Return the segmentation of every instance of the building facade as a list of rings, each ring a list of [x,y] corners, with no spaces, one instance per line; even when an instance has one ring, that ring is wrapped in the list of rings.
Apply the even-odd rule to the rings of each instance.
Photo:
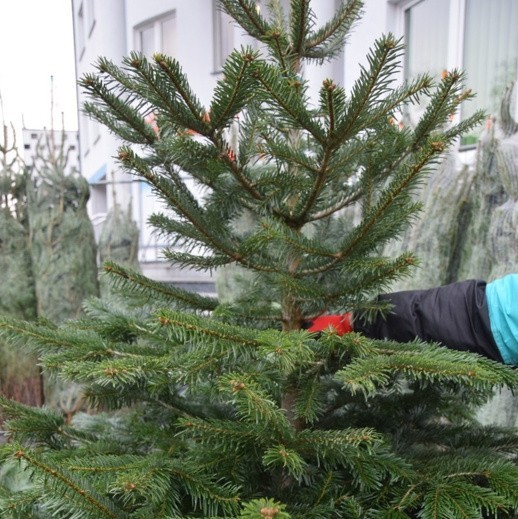
[[[407,48],[399,80],[405,80],[425,71],[439,77],[444,71],[459,68],[467,71],[467,84],[479,95],[455,117],[465,117],[479,107],[496,114],[500,97],[507,84],[516,79],[518,56],[518,0],[365,0],[364,17],[354,29],[342,54],[323,67],[305,66],[304,74],[309,82],[309,91],[315,96],[324,78],[331,77],[348,90],[352,87],[374,39],[384,33],[391,32],[404,41]],[[155,52],[164,52],[176,58],[181,64],[200,100],[208,105],[226,57],[232,48],[248,44],[258,48],[257,43],[246,38],[241,29],[232,25],[227,17],[217,6],[216,0],[72,0],[74,23],[76,67],[78,78],[88,73],[99,56],[105,56],[117,63],[134,49],[150,56]],[[147,185],[130,177],[119,169],[115,159],[118,143],[108,130],[79,112],[79,134],[81,171],[91,185],[90,214],[96,228],[100,227],[107,212],[116,202],[126,207],[131,202],[133,217],[140,229],[140,261],[144,273],[156,279],[185,282],[190,276],[167,267],[160,257],[161,244],[146,223],[148,216],[160,208]],[[314,0],[312,6],[319,22],[328,20],[342,0]],[[459,144],[459,160],[469,161],[478,136],[475,132]],[[84,93],[78,90],[79,107],[85,101]],[[265,0],[257,0],[257,10],[264,9]],[[280,0],[285,9],[289,7],[289,0]],[[193,282],[199,281],[200,274],[194,274]]]
[[[78,131],[62,130],[32,129],[26,128],[22,128],[23,150],[23,158],[26,165],[38,171],[40,166],[46,161],[59,158],[60,162],[65,163],[64,173],[67,174],[80,171],[79,142]]]

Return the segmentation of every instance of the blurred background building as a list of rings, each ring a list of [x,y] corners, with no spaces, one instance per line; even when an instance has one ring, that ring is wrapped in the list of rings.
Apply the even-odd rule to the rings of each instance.
[[[56,155],[63,153],[66,157],[66,166],[65,173],[68,174],[74,171],[80,171],[79,142],[79,137],[78,132],[74,130],[38,129],[22,128],[23,150],[23,157],[25,164],[38,171],[41,162],[49,158],[49,153],[53,153]]]

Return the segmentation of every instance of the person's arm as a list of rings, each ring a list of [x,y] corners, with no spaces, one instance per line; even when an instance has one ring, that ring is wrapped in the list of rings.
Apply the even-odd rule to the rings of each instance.
[[[385,318],[380,315],[370,322],[356,317],[351,320],[351,313],[334,316],[324,316],[314,319],[309,331],[319,331],[330,329],[341,335],[353,330],[373,339],[390,340],[401,342],[410,342],[417,338],[427,342],[438,342],[451,349],[474,352],[496,361],[503,362],[502,357],[492,335],[485,292],[486,282],[477,280],[469,280],[426,290],[412,290],[380,295],[379,298],[387,300],[391,303],[392,309]],[[343,326],[341,322],[347,314],[347,326]]]

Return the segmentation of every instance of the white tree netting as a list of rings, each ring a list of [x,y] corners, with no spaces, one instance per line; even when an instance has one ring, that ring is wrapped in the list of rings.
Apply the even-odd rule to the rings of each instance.
[[[117,202],[109,212],[104,223],[99,239],[98,249],[101,264],[109,260],[138,271],[140,268],[138,259],[139,233],[138,227],[131,217],[131,206],[125,213]],[[104,298],[111,294],[111,289],[109,281],[106,277],[100,276],[100,282],[101,296]]]
[[[502,103],[500,117],[490,119],[485,130],[478,143],[474,167],[461,166],[451,157],[444,161],[423,188],[419,196],[423,203],[423,211],[420,219],[401,241],[388,247],[386,251],[389,256],[403,250],[413,250],[419,257],[421,265],[414,276],[399,283],[393,290],[425,288],[464,279],[476,278],[490,281],[505,274],[518,271],[518,125],[510,115],[511,87],[506,93]],[[480,411],[481,420],[510,426],[518,426],[518,399],[507,392],[499,395]]]
[[[25,190],[27,177],[22,163],[17,154],[15,141],[10,142],[7,126],[3,126],[3,141],[0,145],[0,270],[3,279],[0,285],[0,314],[28,320],[36,318],[36,302],[28,242],[29,236]],[[19,348],[9,345],[0,340],[0,391],[3,395],[29,405],[42,405],[43,399],[41,377],[36,358]]]
[[[89,196],[89,187],[87,181],[77,172],[66,173],[66,152],[63,145],[64,135],[58,153],[51,139],[55,135],[51,134],[51,138],[38,147],[37,156],[28,189],[28,208],[30,232],[30,248],[37,303],[37,314],[39,318],[45,318],[57,323],[80,316],[84,300],[89,297],[98,295],[96,249],[93,228],[85,207]],[[61,410],[64,414],[71,416],[82,407],[81,391],[79,386],[45,379],[45,397],[47,405]]]

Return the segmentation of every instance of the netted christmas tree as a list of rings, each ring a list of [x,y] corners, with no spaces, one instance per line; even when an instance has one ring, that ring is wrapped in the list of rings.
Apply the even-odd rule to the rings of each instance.
[[[83,301],[88,297],[98,295],[96,248],[92,224],[87,213],[86,205],[89,195],[88,183],[77,170],[67,167],[72,149],[64,130],[59,132],[52,129],[43,133],[36,146],[30,179],[27,187],[30,236],[30,251],[37,304],[37,315],[40,320],[48,320],[56,324],[81,315]],[[70,417],[82,406],[82,397],[79,390],[79,385],[45,376],[45,400],[47,405],[60,410]]]
[[[31,252],[38,304],[38,316],[58,322],[80,315],[82,302],[86,297],[98,294],[96,263],[96,249],[92,224],[85,209],[89,194],[88,182],[76,170],[68,171],[67,166],[71,149],[64,133],[51,130],[44,134],[38,143],[35,155],[31,181],[28,187],[29,203],[29,216],[31,231]]]
[[[28,180],[28,173],[18,153],[15,130],[9,131],[8,125],[2,124],[2,140],[0,146],[0,270],[2,274],[2,281],[0,285],[0,313],[23,319],[30,320],[36,318],[36,301],[29,248],[29,229],[27,211],[26,185]],[[35,356],[21,353],[19,349],[10,346],[3,341],[0,341],[0,392],[4,395],[30,405],[40,405],[43,401],[43,396],[41,376]]]
[[[118,154],[121,164],[128,172],[148,181],[169,209],[151,220],[171,243],[166,257],[177,265],[207,270],[235,264],[247,271],[248,288],[226,303],[157,283],[112,262],[105,266],[126,296],[123,307],[90,300],[85,318],[55,327],[48,323],[33,325],[3,318],[0,325],[3,335],[39,351],[43,365],[67,380],[83,383],[89,401],[104,411],[94,416],[78,416],[68,425],[60,415],[1,400],[12,442],[2,450],[5,459],[15,458],[31,472],[34,484],[29,491],[5,493],[1,504],[6,517],[143,518],[238,517],[252,519],[424,518],[513,517],[518,509],[518,438],[511,431],[481,426],[474,420],[474,408],[488,397],[495,386],[518,386],[518,374],[508,367],[468,353],[450,351],[438,345],[374,341],[360,335],[311,334],[302,329],[306,321],[321,313],[350,310],[366,316],[389,310],[371,297],[411,271],[417,261],[409,251],[391,259],[380,254],[385,245],[405,230],[420,211],[412,193],[461,133],[481,121],[480,113],[455,125],[450,117],[470,95],[458,70],[449,72],[435,85],[426,75],[400,86],[397,81],[403,49],[391,34],[376,41],[350,93],[330,79],[324,81],[316,104],[310,101],[301,71],[304,61],[322,62],[338,54],[363,5],[357,0],[342,1],[334,17],[319,28],[308,0],[292,0],[285,17],[277,0],[262,14],[251,0],[222,0],[222,6],[244,30],[263,43],[265,55],[246,47],[230,54],[209,106],[203,106],[191,89],[178,61],[158,53],[151,61],[135,53],[121,67],[101,58],[94,73],[81,81],[91,98],[85,109],[125,141]],[[396,124],[406,104],[419,100],[427,106],[414,129]],[[233,144],[228,130],[239,119],[238,143]],[[193,183],[205,194],[200,200],[188,186]],[[250,228],[237,225],[245,214]],[[155,128],[145,121],[153,112]]]
[[[131,204],[125,212],[120,205],[116,201],[108,213],[100,234],[98,248],[100,261],[101,263],[113,261],[122,266],[131,268],[138,271],[139,267],[138,256],[139,230],[131,215]],[[113,295],[109,277],[103,276],[99,278],[101,297],[105,299]]]

